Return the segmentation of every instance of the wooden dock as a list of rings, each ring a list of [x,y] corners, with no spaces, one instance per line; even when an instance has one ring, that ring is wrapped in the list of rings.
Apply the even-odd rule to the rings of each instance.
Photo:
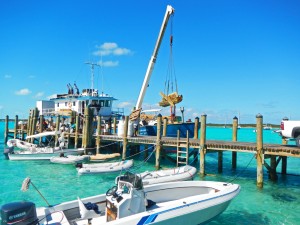
[[[161,152],[170,159],[164,149],[167,148],[174,148],[177,152],[177,165],[181,163],[188,164],[190,156],[199,157],[200,161],[199,167],[200,169],[199,174],[205,177],[205,157],[207,153],[214,152],[218,152],[218,171],[222,173],[223,157],[223,152],[228,151],[232,152],[232,168],[236,169],[237,153],[253,153],[257,162],[257,187],[263,187],[263,170],[264,166],[268,170],[270,179],[275,180],[277,179],[276,169],[280,161],[282,161],[282,173],[286,175],[287,163],[287,157],[293,157],[300,158],[300,149],[295,146],[287,145],[285,139],[282,144],[264,144],[262,135],[263,127],[262,117],[259,113],[256,118],[257,142],[237,142],[238,119],[233,117],[232,134],[232,141],[206,140],[206,115],[202,115],[199,124],[199,118],[195,118],[195,137],[180,138],[178,134],[178,138],[168,137],[164,134],[166,123],[162,124],[161,117],[158,117],[157,132],[158,136],[144,136],[132,137],[127,135],[129,116],[125,117],[124,129],[123,136],[117,136],[116,131],[115,120],[113,134],[101,134],[101,119],[97,117],[97,131],[94,135],[92,124],[93,120],[89,109],[87,109],[83,119],[84,126],[81,133],[79,129],[80,118],[77,115],[74,119],[76,122],[76,130],[72,133],[65,133],[66,137],[73,142],[75,147],[84,147],[87,151],[93,149],[96,153],[100,153],[100,149],[108,143],[118,143],[118,147],[122,147],[122,159],[126,159],[128,146],[154,145],[155,149],[156,161],[155,165],[156,169],[160,169],[160,164]],[[22,127],[18,127],[18,119],[17,115],[15,121],[16,127],[12,130],[8,130],[8,117],[6,118],[5,141],[10,137],[14,138],[19,137],[24,137],[25,134],[31,134],[36,132],[35,128],[38,120],[37,116],[38,112],[34,111],[29,118],[28,123],[29,125],[26,130]],[[60,120],[59,115],[56,119],[56,123],[59,124]],[[200,137],[198,137],[199,126],[200,126]],[[181,161],[183,157],[187,160],[185,162]],[[270,159],[269,163],[265,160]],[[42,123],[42,119],[40,119],[40,124]],[[44,132],[41,128],[39,131]]]

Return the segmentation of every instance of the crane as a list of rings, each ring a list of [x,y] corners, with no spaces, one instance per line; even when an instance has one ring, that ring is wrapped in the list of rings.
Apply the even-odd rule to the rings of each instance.
[[[173,7],[169,5],[168,4],[165,14],[161,27],[155,46],[154,50],[149,62],[147,70],[145,76],[140,92],[136,105],[136,110],[138,110],[141,108],[142,104],[149,82],[150,78],[152,74],[157,57],[160,46],[169,20],[170,16],[174,14],[175,11]]]

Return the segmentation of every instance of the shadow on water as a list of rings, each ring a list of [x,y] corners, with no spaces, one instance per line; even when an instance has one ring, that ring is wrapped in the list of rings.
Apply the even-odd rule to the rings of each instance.
[[[288,193],[284,193],[280,192],[281,193],[272,193],[271,195],[274,200],[282,202],[293,202],[298,200],[297,197],[294,196]]]
[[[232,211],[232,213],[224,213],[219,215],[216,219],[211,221],[212,222],[207,223],[207,225],[215,225],[224,224],[228,225],[247,224],[256,225],[267,224],[271,224],[271,221],[262,213],[249,213],[245,211],[240,211],[234,210],[236,211]]]

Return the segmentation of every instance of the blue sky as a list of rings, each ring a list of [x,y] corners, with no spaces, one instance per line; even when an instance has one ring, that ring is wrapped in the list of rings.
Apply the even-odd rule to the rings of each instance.
[[[0,1],[0,118],[9,115],[12,119],[16,115],[27,118],[29,110],[34,108],[37,100],[46,99],[53,94],[67,92],[66,84],[76,82],[79,89],[91,87],[90,67],[85,62],[103,62],[103,67],[95,69],[95,87],[118,99],[114,104],[114,108],[122,107],[127,115],[136,103],[148,64],[155,44],[168,3],[176,9],[172,24],[168,24],[143,104],[144,109],[157,108],[161,99],[159,92],[164,90],[170,56],[169,37],[172,31],[174,38],[172,55],[179,94],[183,94],[183,101],[177,105],[177,114],[181,115],[179,107],[185,107],[185,119],[207,114],[207,123],[230,123],[233,117],[239,114],[241,123],[255,123],[257,113],[263,114],[264,122],[279,124],[281,119],[286,116],[300,120],[299,88],[300,79],[300,0],[273,1],[255,0],[247,1],[195,0],[157,1],[149,0],[105,1],[99,0],[73,1],[59,0],[47,1],[30,0],[24,1]],[[164,113],[169,114],[169,108],[165,108]]]

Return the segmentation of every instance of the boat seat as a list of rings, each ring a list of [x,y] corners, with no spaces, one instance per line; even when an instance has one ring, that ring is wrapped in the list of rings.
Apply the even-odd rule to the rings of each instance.
[[[90,219],[99,216],[101,212],[99,210],[98,212],[98,208],[97,204],[92,204],[94,203],[89,202],[85,204],[82,201],[78,196],[78,201],[80,214],[82,219]]]

